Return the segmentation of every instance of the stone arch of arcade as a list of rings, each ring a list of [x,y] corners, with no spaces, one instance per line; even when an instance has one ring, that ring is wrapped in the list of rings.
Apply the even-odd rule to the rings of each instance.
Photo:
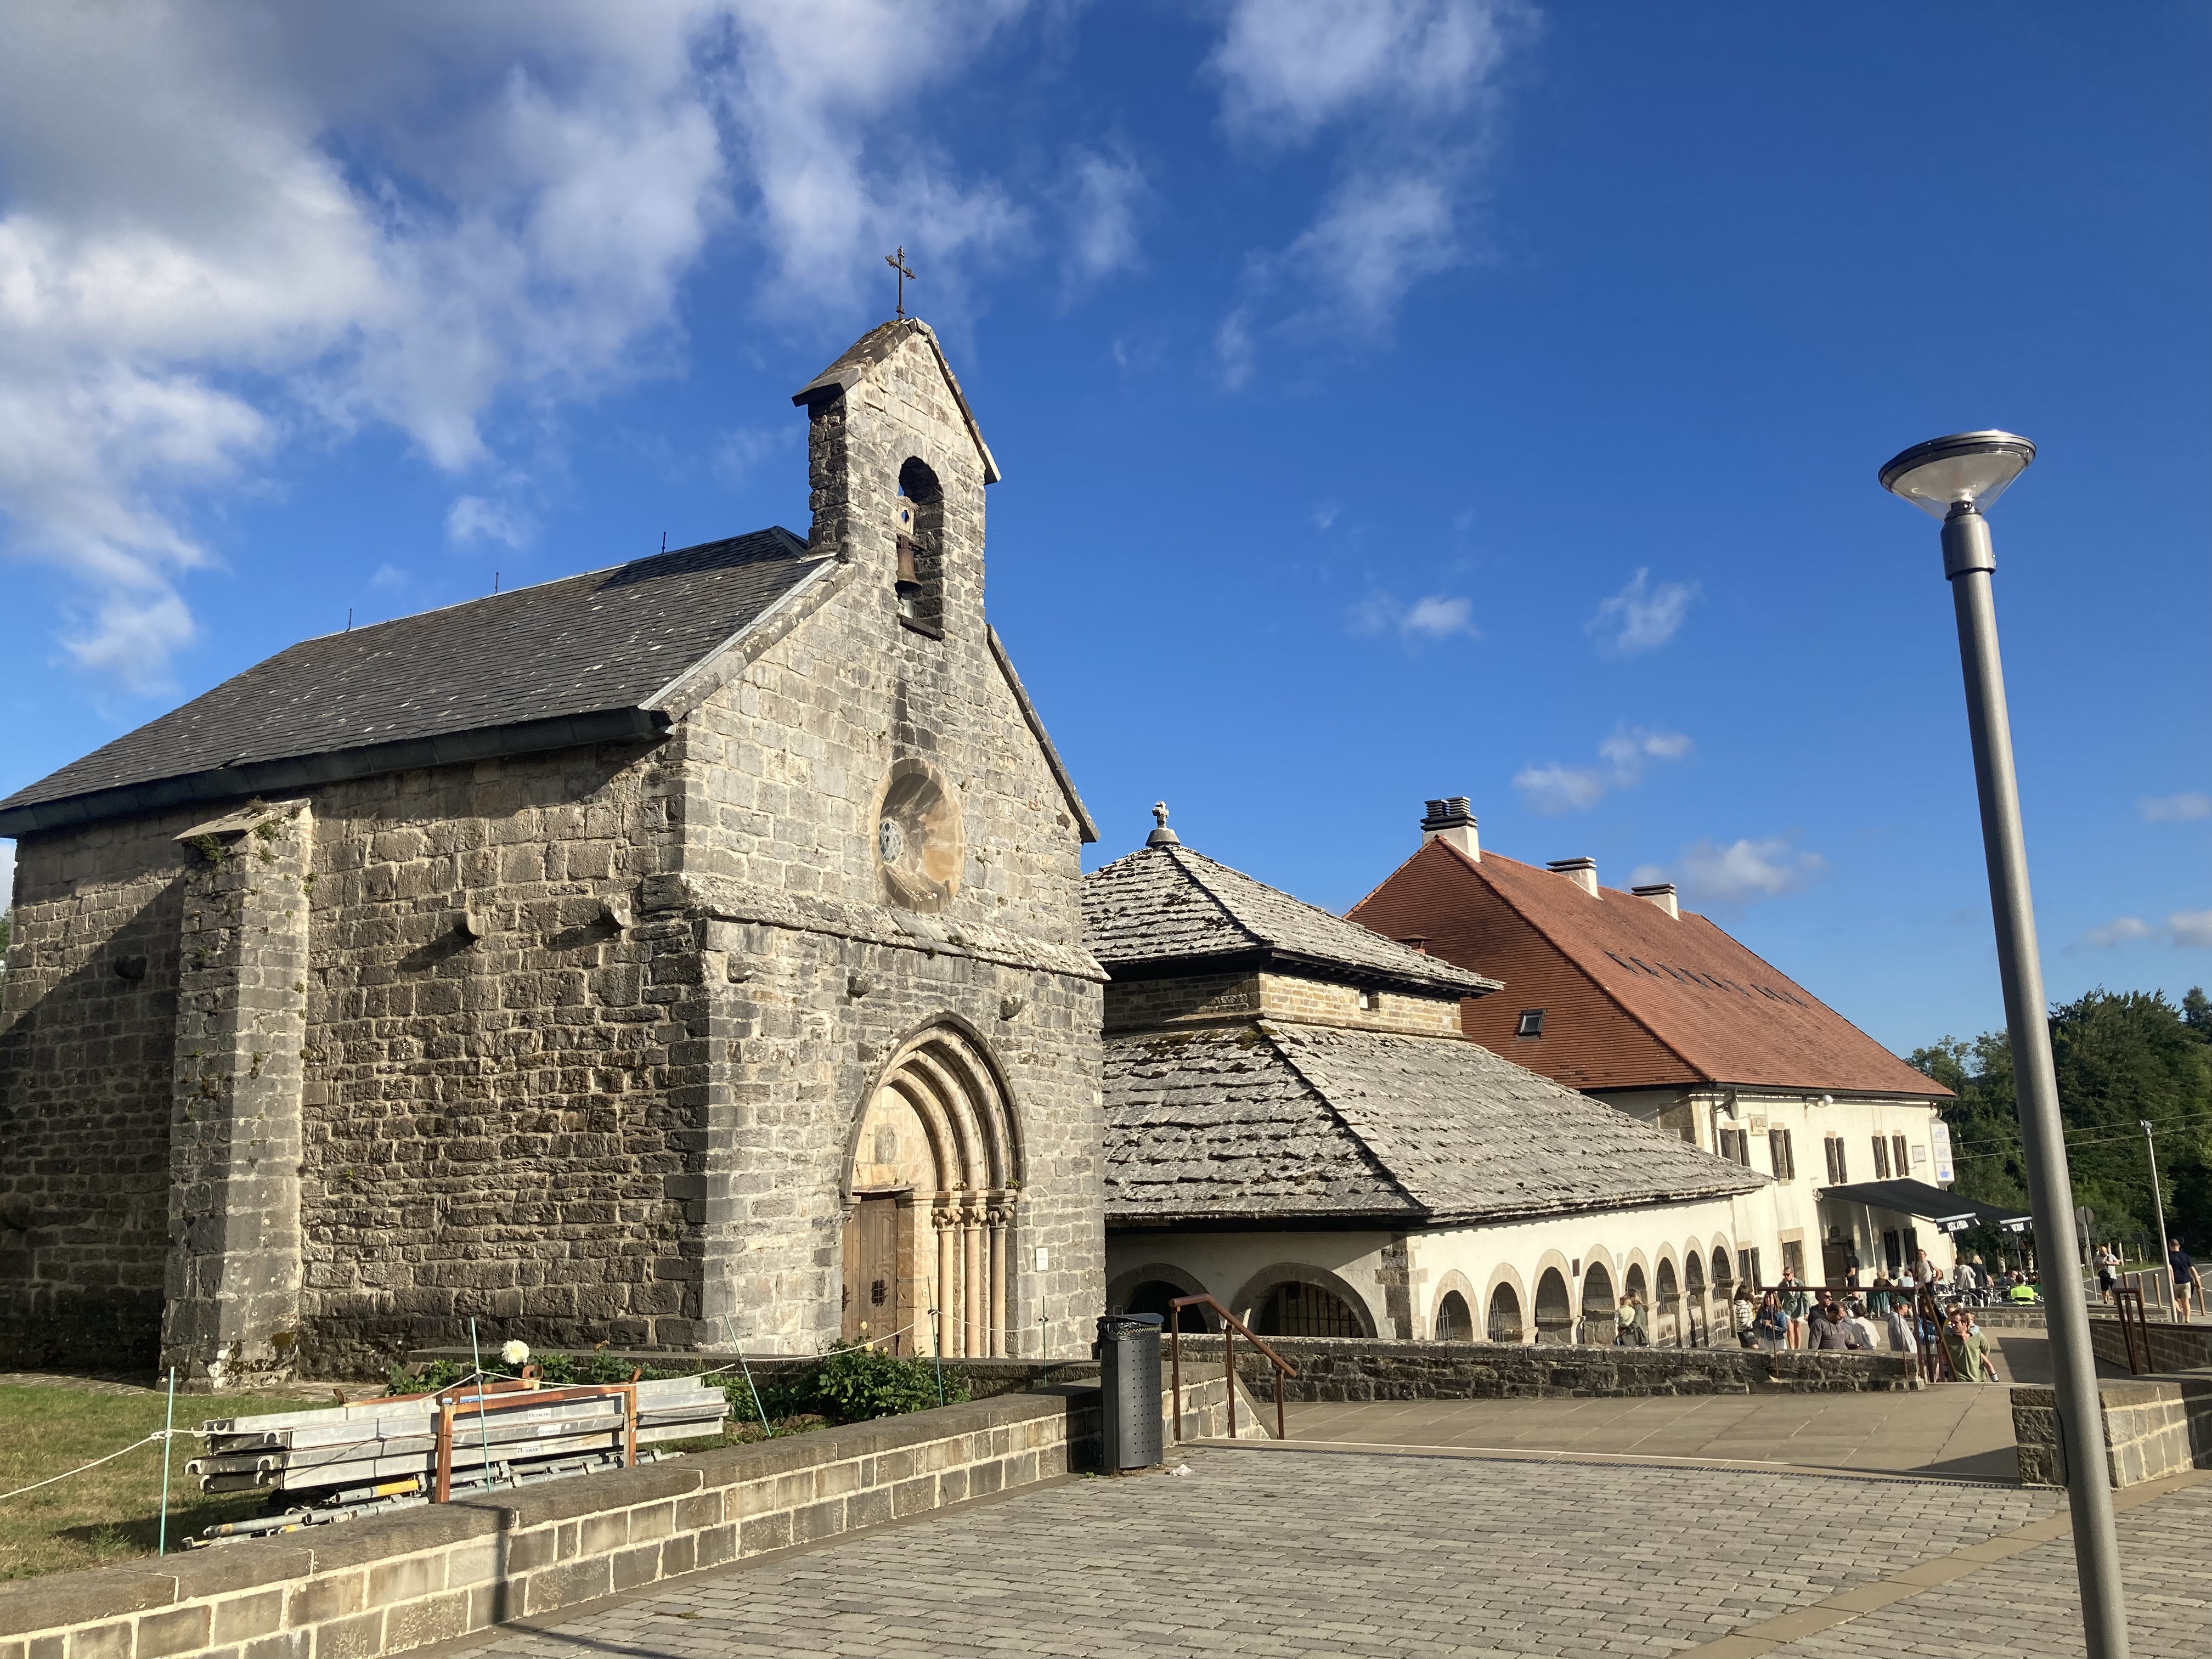
[[[1009,1275],[1014,1271],[1012,1240],[1023,1168],[1018,1119],[1002,1075],[983,1038],[963,1023],[946,1018],[918,1030],[899,1043],[856,1117],[843,1186],[842,1334],[904,1354],[939,1351],[948,1356],[994,1357],[1008,1352]]]

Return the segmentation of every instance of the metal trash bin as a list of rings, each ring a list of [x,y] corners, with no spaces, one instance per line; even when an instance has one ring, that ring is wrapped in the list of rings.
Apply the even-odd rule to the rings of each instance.
[[[1101,1468],[1107,1474],[1156,1467],[1163,1462],[1161,1350],[1162,1316],[1152,1314],[1112,1315],[1097,1320],[1097,1354],[1101,1367],[1103,1448]]]

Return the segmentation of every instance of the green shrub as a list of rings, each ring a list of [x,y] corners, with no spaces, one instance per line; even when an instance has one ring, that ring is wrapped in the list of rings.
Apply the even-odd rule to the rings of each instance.
[[[831,1347],[815,1373],[812,1388],[821,1413],[842,1422],[855,1422],[931,1408],[939,1404],[939,1380],[935,1365],[928,1359],[898,1358],[870,1347],[840,1345]],[[944,1379],[945,1403],[966,1401],[969,1393],[964,1378],[957,1373]]]

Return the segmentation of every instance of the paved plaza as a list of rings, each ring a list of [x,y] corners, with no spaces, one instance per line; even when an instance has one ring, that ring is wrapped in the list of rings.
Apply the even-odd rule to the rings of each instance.
[[[2052,1491],[1905,1478],[1246,1444],[1179,1452],[1185,1473],[1070,1480],[640,1595],[541,1628],[511,1631],[487,1645],[501,1659],[738,1659],[738,1656],[1467,1656],[1698,1655],[1703,1659],[1806,1658],[1924,1652],[2062,1658],[2081,1652],[2062,1493]],[[2212,1529],[2212,1478],[2193,1474],[2122,1495],[2137,1659],[2203,1659],[2212,1580],[2197,1563]]]

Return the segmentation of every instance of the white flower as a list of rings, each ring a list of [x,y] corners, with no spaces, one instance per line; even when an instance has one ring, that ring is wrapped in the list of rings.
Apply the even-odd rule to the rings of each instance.
[[[529,1345],[517,1339],[506,1343],[501,1352],[501,1359],[507,1364],[519,1366],[527,1362],[532,1355]]]

